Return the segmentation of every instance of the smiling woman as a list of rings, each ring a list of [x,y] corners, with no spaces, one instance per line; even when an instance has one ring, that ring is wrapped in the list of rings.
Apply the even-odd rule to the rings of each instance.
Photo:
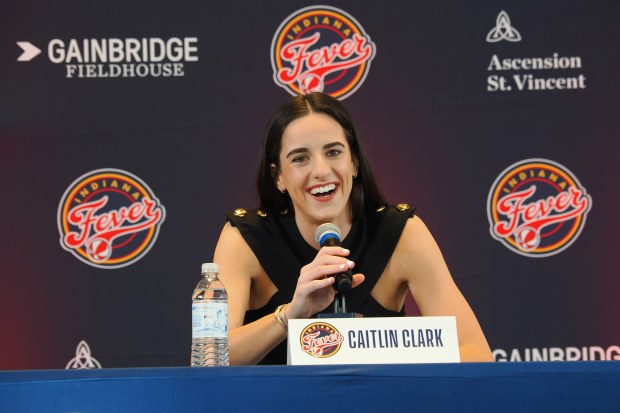
[[[349,199],[353,185],[353,176],[357,175],[357,162],[351,152],[342,127],[330,116],[320,113],[311,113],[291,122],[282,136],[281,153],[277,163],[271,163],[270,167],[278,189],[283,193],[287,192],[294,206],[295,220],[300,231],[308,243],[312,244],[316,227],[326,222],[334,223],[341,228],[345,237],[349,230],[352,220]]]
[[[319,92],[295,97],[278,108],[266,128],[258,174],[259,209],[255,211],[239,209],[229,214],[216,248],[214,259],[220,266],[221,276],[229,295],[230,364],[280,364],[286,361],[285,339],[288,318],[309,318],[323,311],[329,312],[335,297],[334,275],[352,270],[352,290],[347,293],[348,310],[369,317],[403,316],[406,293],[410,290],[423,315],[456,315],[462,361],[492,361],[492,355],[474,314],[453,281],[439,249],[427,228],[408,205],[388,206],[378,189],[349,114],[338,100]],[[337,225],[342,231],[342,247],[326,246],[319,249],[314,242],[315,228],[327,222]]]

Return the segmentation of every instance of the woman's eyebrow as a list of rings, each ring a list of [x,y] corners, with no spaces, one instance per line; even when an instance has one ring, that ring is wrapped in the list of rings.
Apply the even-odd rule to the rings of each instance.
[[[286,154],[285,158],[289,158],[289,157],[299,153],[304,153],[308,152],[308,148],[302,147],[298,148],[296,148],[290,151]],[[334,147],[339,146],[344,148],[344,144],[341,142],[336,141],[324,145],[322,149],[329,149]]]
[[[302,148],[296,148],[292,150],[286,154],[285,158],[288,158],[293,155],[300,153],[305,153],[309,150],[306,148],[300,147]]]
[[[336,142],[329,143],[323,146],[323,149],[327,149],[332,148],[338,146],[340,146],[344,148],[344,144],[341,142],[336,141]]]

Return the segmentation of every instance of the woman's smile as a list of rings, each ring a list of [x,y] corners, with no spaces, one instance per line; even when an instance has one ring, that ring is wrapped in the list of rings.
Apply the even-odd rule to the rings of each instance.
[[[335,195],[339,185],[336,183],[330,183],[326,184],[322,184],[311,186],[306,190],[311,194],[313,198],[320,202],[329,202]]]

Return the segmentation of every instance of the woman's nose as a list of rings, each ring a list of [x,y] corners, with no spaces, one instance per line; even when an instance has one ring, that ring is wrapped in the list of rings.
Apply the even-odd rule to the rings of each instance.
[[[330,173],[331,169],[327,160],[322,157],[316,157],[313,163],[313,176],[319,179],[324,178]]]

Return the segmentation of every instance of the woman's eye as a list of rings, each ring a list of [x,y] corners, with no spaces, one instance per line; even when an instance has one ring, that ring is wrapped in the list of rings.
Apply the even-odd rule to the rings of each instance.
[[[292,160],[292,162],[296,162],[297,163],[306,161],[308,158],[308,156],[306,155],[301,155],[294,157]]]
[[[343,152],[339,149],[333,149],[329,151],[328,150],[327,155],[329,157],[334,157],[339,155]]]

